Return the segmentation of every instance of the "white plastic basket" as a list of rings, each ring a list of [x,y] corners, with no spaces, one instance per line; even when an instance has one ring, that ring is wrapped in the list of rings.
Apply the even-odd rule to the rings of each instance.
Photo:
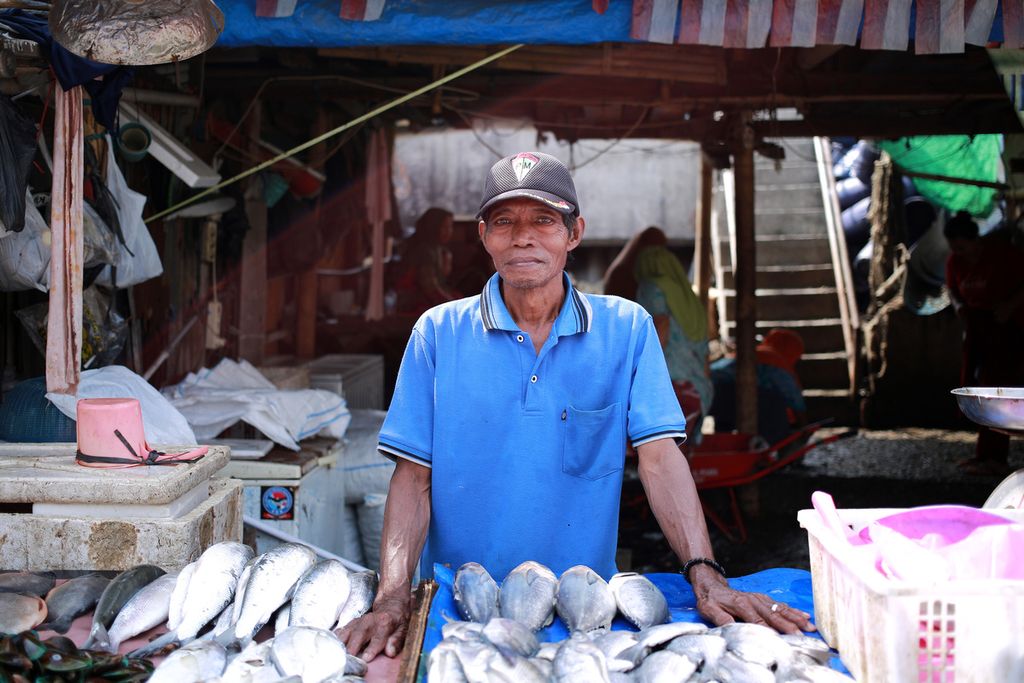
[[[841,659],[859,683],[991,683],[1024,681],[1024,581],[995,580],[983,581],[960,581],[941,586],[890,580],[877,571],[864,570],[862,558],[855,557],[856,550],[827,529],[815,510],[801,510],[797,519],[808,534],[816,624],[826,641],[839,652]],[[842,521],[857,530],[877,518],[900,511],[896,509],[855,509],[838,511]],[[988,510],[1018,521],[1024,521],[1024,511]]]

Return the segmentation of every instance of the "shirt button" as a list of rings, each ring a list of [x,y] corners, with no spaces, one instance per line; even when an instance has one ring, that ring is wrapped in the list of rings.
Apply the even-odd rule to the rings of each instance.
[[[531,383],[536,383],[538,379],[539,378],[535,375],[534,374],[531,378]]]
[[[518,342],[522,343],[524,340],[524,336],[520,334],[516,338]]]

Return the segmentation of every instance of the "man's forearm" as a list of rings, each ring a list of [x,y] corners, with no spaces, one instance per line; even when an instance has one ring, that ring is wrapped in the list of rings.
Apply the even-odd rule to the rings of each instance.
[[[380,585],[375,603],[396,598],[408,600],[412,581],[425,541],[429,523],[431,506],[430,469],[406,460],[399,460],[391,480],[385,511],[381,550]]]
[[[641,445],[639,449],[639,473],[650,505],[668,542],[679,558],[683,561],[698,557],[713,559],[713,552],[708,535],[706,523],[692,476],[685,458],[671,439],[662,439]],[[702,566],[693,570],[690,579],[707,574]]]

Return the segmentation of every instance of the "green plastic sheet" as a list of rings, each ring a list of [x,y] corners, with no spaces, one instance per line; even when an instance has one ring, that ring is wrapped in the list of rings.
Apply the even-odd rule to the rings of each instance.
[[[895,163],[901,170],[967,179],[997,182],[1001,161],[1001,135],[918,136],[879,142],[880,148],[891,156]],[[993,211],[996,194],[994,189],[941,181],[912,178],[920,194],[930,201],[954,213],[963,210],[979,218],[987,217]]]

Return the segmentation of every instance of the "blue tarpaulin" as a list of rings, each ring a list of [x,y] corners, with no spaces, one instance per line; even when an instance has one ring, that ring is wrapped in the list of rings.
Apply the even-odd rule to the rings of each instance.
[[[216,0],[226,17],[226,27],[218,43],[219,47],[262,46],[295,47],[355,47],[397,45],[489,45],[523,43],[532,44],[588,44],[604,42],[633,42],[630,37],[633,3],[625,1],[611,2],[604,14],[595,13],[591,0],[462,0],[458,2],[428,2],[424,0],[387,0],[381,17],[374,21],[350,21],[339,18],[340,0],[298,0],[293,16],[277,18],[256,18],[254,0]],[[1002,42],[1002,14],[997,11],[989,40]],[[909,21],[909,35],[913,37],[916,15],[912,10]]]
[[[814,615],[811,574],[805,570],[777,568],[742,577],[729,579],[730,586],[737,590],[763,593],[794,608]],[[429,654],[442,638],[441,629],[447,622],[461,619],[454,600],[453,587],[454,572],[449,568],[435,563],[434,576],[438,589],[432,601],[425,632],[418,678],[419,683],[428,683],[426,673]],[[670,610],[670,622],[702,622],[696,610],[696,599],[688,582],[679,573],[647,574],[646,576],[665,594]],[[569,637],[568,631],[560,618],[556,617],[552,624],[536,633],[540,642],[559,642]],[[618,615],[612,623],[612,630],[635,630],[637,629]],[[834,656],[830,663],[831,668],[848,673],[838,657]]]

